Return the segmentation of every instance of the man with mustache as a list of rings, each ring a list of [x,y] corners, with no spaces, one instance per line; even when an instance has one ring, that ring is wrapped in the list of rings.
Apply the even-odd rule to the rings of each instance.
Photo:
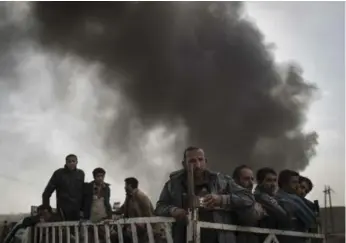
[[[183,195],[186,195],[188,189],[187,178],[187,167],[192,164],[194,169],[194,178],[195,194],[204,198],[203,203],[203,208],[200,208],[198,217],[200,221],[212,222],[228,224],[232,224],[233,220],[230,213],[231,210],[238,211],[244,215],[244,219],[254,222],[258,220],[256,212],[253,207],[255,202],[253,195],[247,190],[234,183],[232,179],[228,176],[223,174],[211,171],[207,167],[207,161],[203,149],[196,147],[188,147],[184,152],[182,161],[183,169],[179,171],[172,173],[168,182],[166,182],[156,206],[155,213],[159,216],[174,217],[177,221],[173,226],[173,237],[174,243],[178,243],[185,242],[186,238],[186,222],[188,206]],[[236,243],[233,232],[207,229],[201,228],[201,243]]]

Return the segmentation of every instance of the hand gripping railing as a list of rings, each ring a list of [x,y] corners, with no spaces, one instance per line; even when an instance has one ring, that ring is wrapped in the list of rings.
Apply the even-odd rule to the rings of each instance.
[[[164,230],[164,242],[173,243],[173,240],[171,232],[171,225],[175,220],[171,218],[161,217],[148,217],[146,218],[141,218],[121,219],[104,223],[94,224],[90,222],[71,222],[41,223],[34,228],[34,243],[108,243],[114,243],[110,235],[115,235],[118,243],[124,243],[123,226],[126,225],[130,225],[131,229],[132,241],[134,243],[142,243],[137,234],[137,229],[136,224],[142,224],[146,225],[147,236],[146,243],[157,243],[153,231],[153,225],[162,226]],[[233,231],[258,234],[263,234],[267,236],[263,243],[279,243],[277,236],[299,237],[309,239],[318,239],[322,242],[325,243],[325,236],[322,234],[308,233],[260,228],[254,227],[246,227],[234,225],[216,223],[212,223],[194,220],[190,218],[189,221],[189,225],[195,225],[196,231],[195,243],[200,243],[200,233],[202,228],[206,228],[227,231]],[[104,229],[103,236],[100,240],[99,233],[100,229]],[[93,234],[93,238],[88,236]],[[291,241],[294,242],[294,237]]]

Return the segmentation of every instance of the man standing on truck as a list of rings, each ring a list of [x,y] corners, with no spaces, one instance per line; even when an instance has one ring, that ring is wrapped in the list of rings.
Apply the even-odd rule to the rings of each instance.
[[[68,221],[76,221],[80,219],[80,213],[82,209],[83,191],[83,187],[84,183],[85,175],[83,171],[77,168],[78,160],[77,155],[71,154],[65,157],[66,162],[64,168],[61,168],[55,171],[49,181],[42,195],[43,205],[48,206],[50,205],[50,198],[53,192],[56,191],[57,210],[63,220]]]
[[[213,172],[207,169],[207,161],[203,149],[196,147],[189,147],[184,151],[182,164],[184,169],[171,174],[170,179],[165,185],[158,200],[155,211],[158,216],[173,217],[177,220],[173,228],[173,235],[174,243],[178,243],[185,242],[186,236],[186,223],[188,206],[186,202],[188,198],[184,197],[188,191],[187,172],[189,165],[193,166],[195,194],[203,199],[202,206],[199,211],[199,219],[202,221],[228,224],[232,224],[234,220],[230,216],[230,211],[237,211],[239,216],[243,215],[245,221],[257,222],[258,216],[254,208],[255,201],[254,197],[250,191],[236,184],[229,176],[219,173]],[[235,243],[236,241],[233,232],[227,231],[206,229],[202,229],[200,237],[202,243]]]

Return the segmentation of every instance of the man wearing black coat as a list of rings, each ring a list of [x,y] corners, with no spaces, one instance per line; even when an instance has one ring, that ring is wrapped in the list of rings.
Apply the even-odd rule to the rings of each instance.
[[[43,203],[46,207],[50,205],[50,198],[53,192],[56,191],[57,203],[57,208],[58,212],[63,220],[70,221],[76,221],[80,219],[80,212],[82,208],[83,190],[85,175],[83,171],[77,168],[78,160],[76,155],[71,154],[66,157],[66,162],[64,168],[61,168],[55,171],[49,181],[42,195]]]

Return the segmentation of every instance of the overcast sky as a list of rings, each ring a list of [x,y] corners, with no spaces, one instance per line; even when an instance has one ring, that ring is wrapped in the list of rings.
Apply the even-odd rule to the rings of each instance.
[[[91,170],[97,166],[102,166],[113,174],[113,178],[107,177],[107,181],[112,184],[112,198],[119,200],[124,199],[123,178],[132,175],[130,170],[112,166],[102,162],[115,159],[107,157],[102,148],[102,140],[118,111],[114,109],[120,95],[112,92],[98,80],[99,66],[87,64],[75,58],[57,56],[44,52],[31,42],[16,49],[13,56],[21,63],[15,67],[15,75],[0,77],[0,153],[2,157],[2,168],[0,175],[2,202],[0,206],[0,213],[25,212],[29,210],[31,205],[40,205],[42,191],[52,172],[63,165],[64,156],[72,151],[80,156],[80,166],[87,172],[87,180],[91,180]],[[247,4],[248,13],[265,35],[268,42],[274,42],[277,47],[275,54],[278,61],[296,60],[303,67],[306,79],[316,83],[320,87],[321,98],[313,104],[308,116],[306,130],[317,130],[320,136],[317,156],[311,162],[308,168],[302,174],[311,178],[316,186],[309,198],[321,200],[319,205],[323,206],[323,187],[326,183],[334,189],[333,204],[344,205],[345,176],[344,153],[345,144],[344,139],[344,66],[344,3],[318,2],[253,2]],[[174,142],[175,135],[166,136],[164,127],[148,132],[147,141],[142,148],[145,155],[154,163],[160,164],[165,160],[165,170],[172,171],[176,165],[165,156]],[[62,98],[56,93],[57,81],[64,96],[63,102],[56,102]],[[108,104],[99,109],[100,98],[108,98]],[[165,180],[164,173],[155,173],[157,179]],[[144,180],[141,185],[145,191],[149,186]],[[58,75],[63,75],[64,79],[56,80]],[[116,158],[119,162],[123,158]]]
[[[321,200],[319,205],[323,206],[324,199],[322,191],[325,184],[330,185],[335,192],[332,196],[333,205],[345,205],[345,133],[345,50],[345,20],[344,15],[345,7],[343,2],[249,2],[247,5],[248,13],[265,35],[268,42],[274,42],[277,48],[275,54],[277,61],[295,60],[303,67],[305,79],[317,84],[320,89],[321,95],[320,99],[313,104],[308,116],[308,121],[306,125],[306,130],[316,130],[319,134],[319,143],[317,151],[318,155],[312,160],[307,168],[302,174],[311,178],[315,186],[309,198]]]

